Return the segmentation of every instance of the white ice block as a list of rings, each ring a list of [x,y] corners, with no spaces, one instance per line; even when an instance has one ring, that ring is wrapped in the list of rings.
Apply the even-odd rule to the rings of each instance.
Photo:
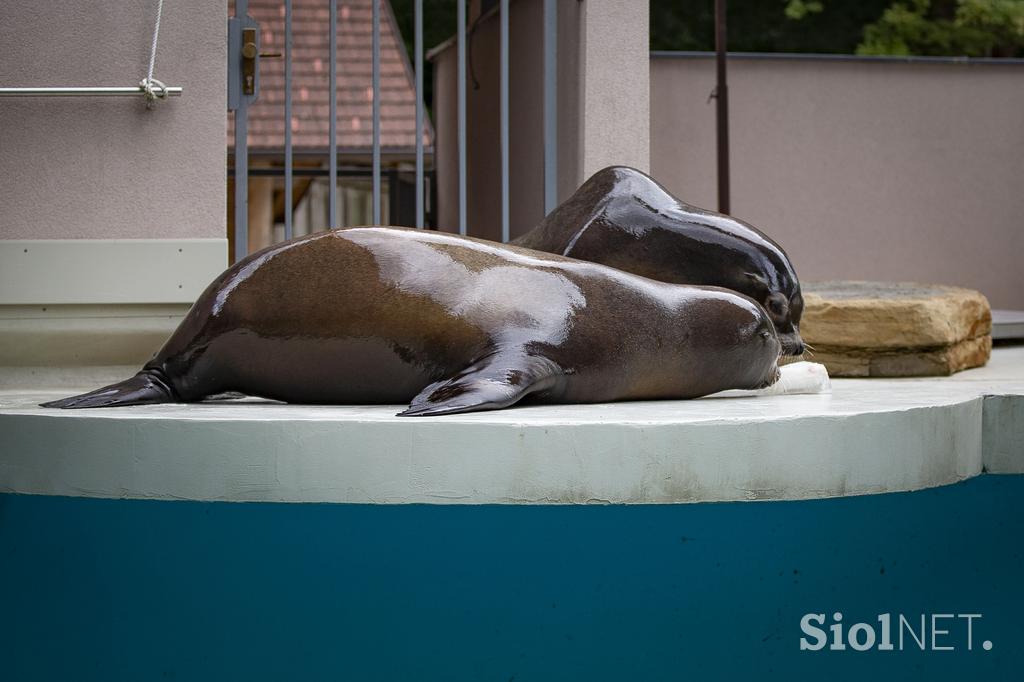
[[[777,395],[814,394],[831,393],[831,382],[826,368],[823,364],[803,361],[783,365],[780,369],[780,379],[767,388],[752,390],[729,390],[716,393],[711,397],[771,396]]]

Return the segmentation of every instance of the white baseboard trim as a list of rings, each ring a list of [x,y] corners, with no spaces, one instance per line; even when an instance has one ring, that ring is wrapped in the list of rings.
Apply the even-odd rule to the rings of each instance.
[[[22,367],[0,366],[0,391],[29,390],[47,390],[62,391],[70,395],[85,392],[121,381],[132,376],[139,371],[143,363],[139,362],[134,364],[109,366],[105,365],[90,366],[32,366]]]
[[[61,378],[69,367],[87,367],[121,365],[141,366],[165,343],[189,309],[189,304],[170,304],[38,305],[31,306],[0,306],[0,387],[10,384],[11,373],[35,379],[37,387],[55,383],[46,377],[56,377],[61,384],[75,383],[69,378]],[[42,372],[43,367],[53,371]]]
[[[73,240],[0,240],[0,305],[192,303],[228,263],[227,239],[115,239],[105,240],[77,239]]]

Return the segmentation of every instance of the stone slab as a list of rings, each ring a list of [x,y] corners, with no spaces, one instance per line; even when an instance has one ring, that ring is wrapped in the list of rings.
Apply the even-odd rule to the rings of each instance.
[[[831,377],[902,377],[947,376],[965,369],[982,366],[989,360],[992,348],[992,338],[987,336],[969,339],[948,346],[931,349],[861,349],[827,346],[815,346],[812,359],[826,366]]]
[[[987,299],[979,292],[962,288],[927,284],[855,281],[804,282],[803,288],[805,308],[800,327],[804,340],[816,347],[850,347],[860,349],[876,349],[943,348],[967,340],[987,336],[991,333],[992,317]]]

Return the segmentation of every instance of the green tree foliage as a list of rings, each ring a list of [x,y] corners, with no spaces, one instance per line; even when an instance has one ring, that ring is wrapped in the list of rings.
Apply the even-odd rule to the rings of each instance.
[[[1024,57],[1024,0],[729,0],[727,19],[730,51],[909,55]],[[714,0],[650,0],[651,24],[651,49],[656,50],[714,50]]]
[[[456,0],[424,0],[423,5],[423,33],[425,49],[429,50],[456,34],[456,12],[457,4]],[[414,36],[414,0],[390,0],[391,5],[403,40],[406,45],[409,54],[412,55]]]
[[[796,20],[802,19],[809,14],[814,14],[822,12],[824,8],[822,2],[815,0],[789,0],[785,9],[785,13],[788,18]]]
[[[948,55],[982,57],[1024,57],[1024,0],[906,0],[896,2],[883,13],[880,19],[864,27],[864,40],[857,48],[857,54],[876,55]]]
[[[862,39],[862,29],[867,23],[877,20],[893,0],[743,0],[729,0],[727,6],[728,41],[730,51],[750,52],[853,53]],[[714,0],[650,0],[651,50],[714,50]]]

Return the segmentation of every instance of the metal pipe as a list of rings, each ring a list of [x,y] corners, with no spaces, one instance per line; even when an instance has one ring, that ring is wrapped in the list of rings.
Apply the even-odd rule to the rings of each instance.
[[[292,45],[292,0],[285,0],[285,147],[285,230],[284,238],[289,241],[293,236],[293,165],[292,132],[291,128],[292,116],[292,57],[291,53]]]
[[[79,96],[136,96],[145,94],[145,90],[140,86],[113,87],[105,86],[95,87],[0,87],[0,96],[15,97],[56,97]],[[182,95],[183,87],[179,86],[169,86],[165,88],[166,95],[176,97]]]
[[[337,185],[337,84],[336,72],[337,52],[337,0],[330,0],[330,20],[329,57],[330,61],[329,76],[330,80],[329,91],[329,184],[329,230],[338,227]]]
[[[373,170],[372,181],[372,195],[373,199],[372,218],[372,223],[378,226],[381,222],[381,174],[380,129],[380,0],[372,0],[372,128],[372,166]]]
[[[509,0],[500,0],[500,136],[501,158],[501,242],[508,242],[510,238],[509,166]]]
[[[728,95],[726,61],[727,52],[726,0],[715,0],[716,83],[716,116],[718,207],[719,213],[728,214],[730,210],[729,136],[728,131]]]
[[[234,212],[235,224],[234,237],[235,263],[248,256],[248,159],[247,136],[247,111],[249,99],[245,94],[240,94],[235,114],[234,144],[235,148],[234,161],[235,180],[234,191]],[[236,0],[235,9],[235,17],[244,21],[247,15],[248,0]]]
[[[543,42],[544,64],[543,103],[544,157],[544,206],[545,214],[550,213],[558,204],[557,175],[558,142],[557,136],[557,0],[544,0],[543,10],[544,14]]]
[[[458,226],[459,234],[467,235],[467,194],[466,185],[467,173],[466,134],[466,19],[465,0],[457,0],[457,127],[458,169]]]
[[[415,0],[414,7],[414,41],[415,63],[416,111],[415,135],[416,139],[416,228],[424,228],[424,151],[423,144],[424,110],[423,67],[423,0]]]

